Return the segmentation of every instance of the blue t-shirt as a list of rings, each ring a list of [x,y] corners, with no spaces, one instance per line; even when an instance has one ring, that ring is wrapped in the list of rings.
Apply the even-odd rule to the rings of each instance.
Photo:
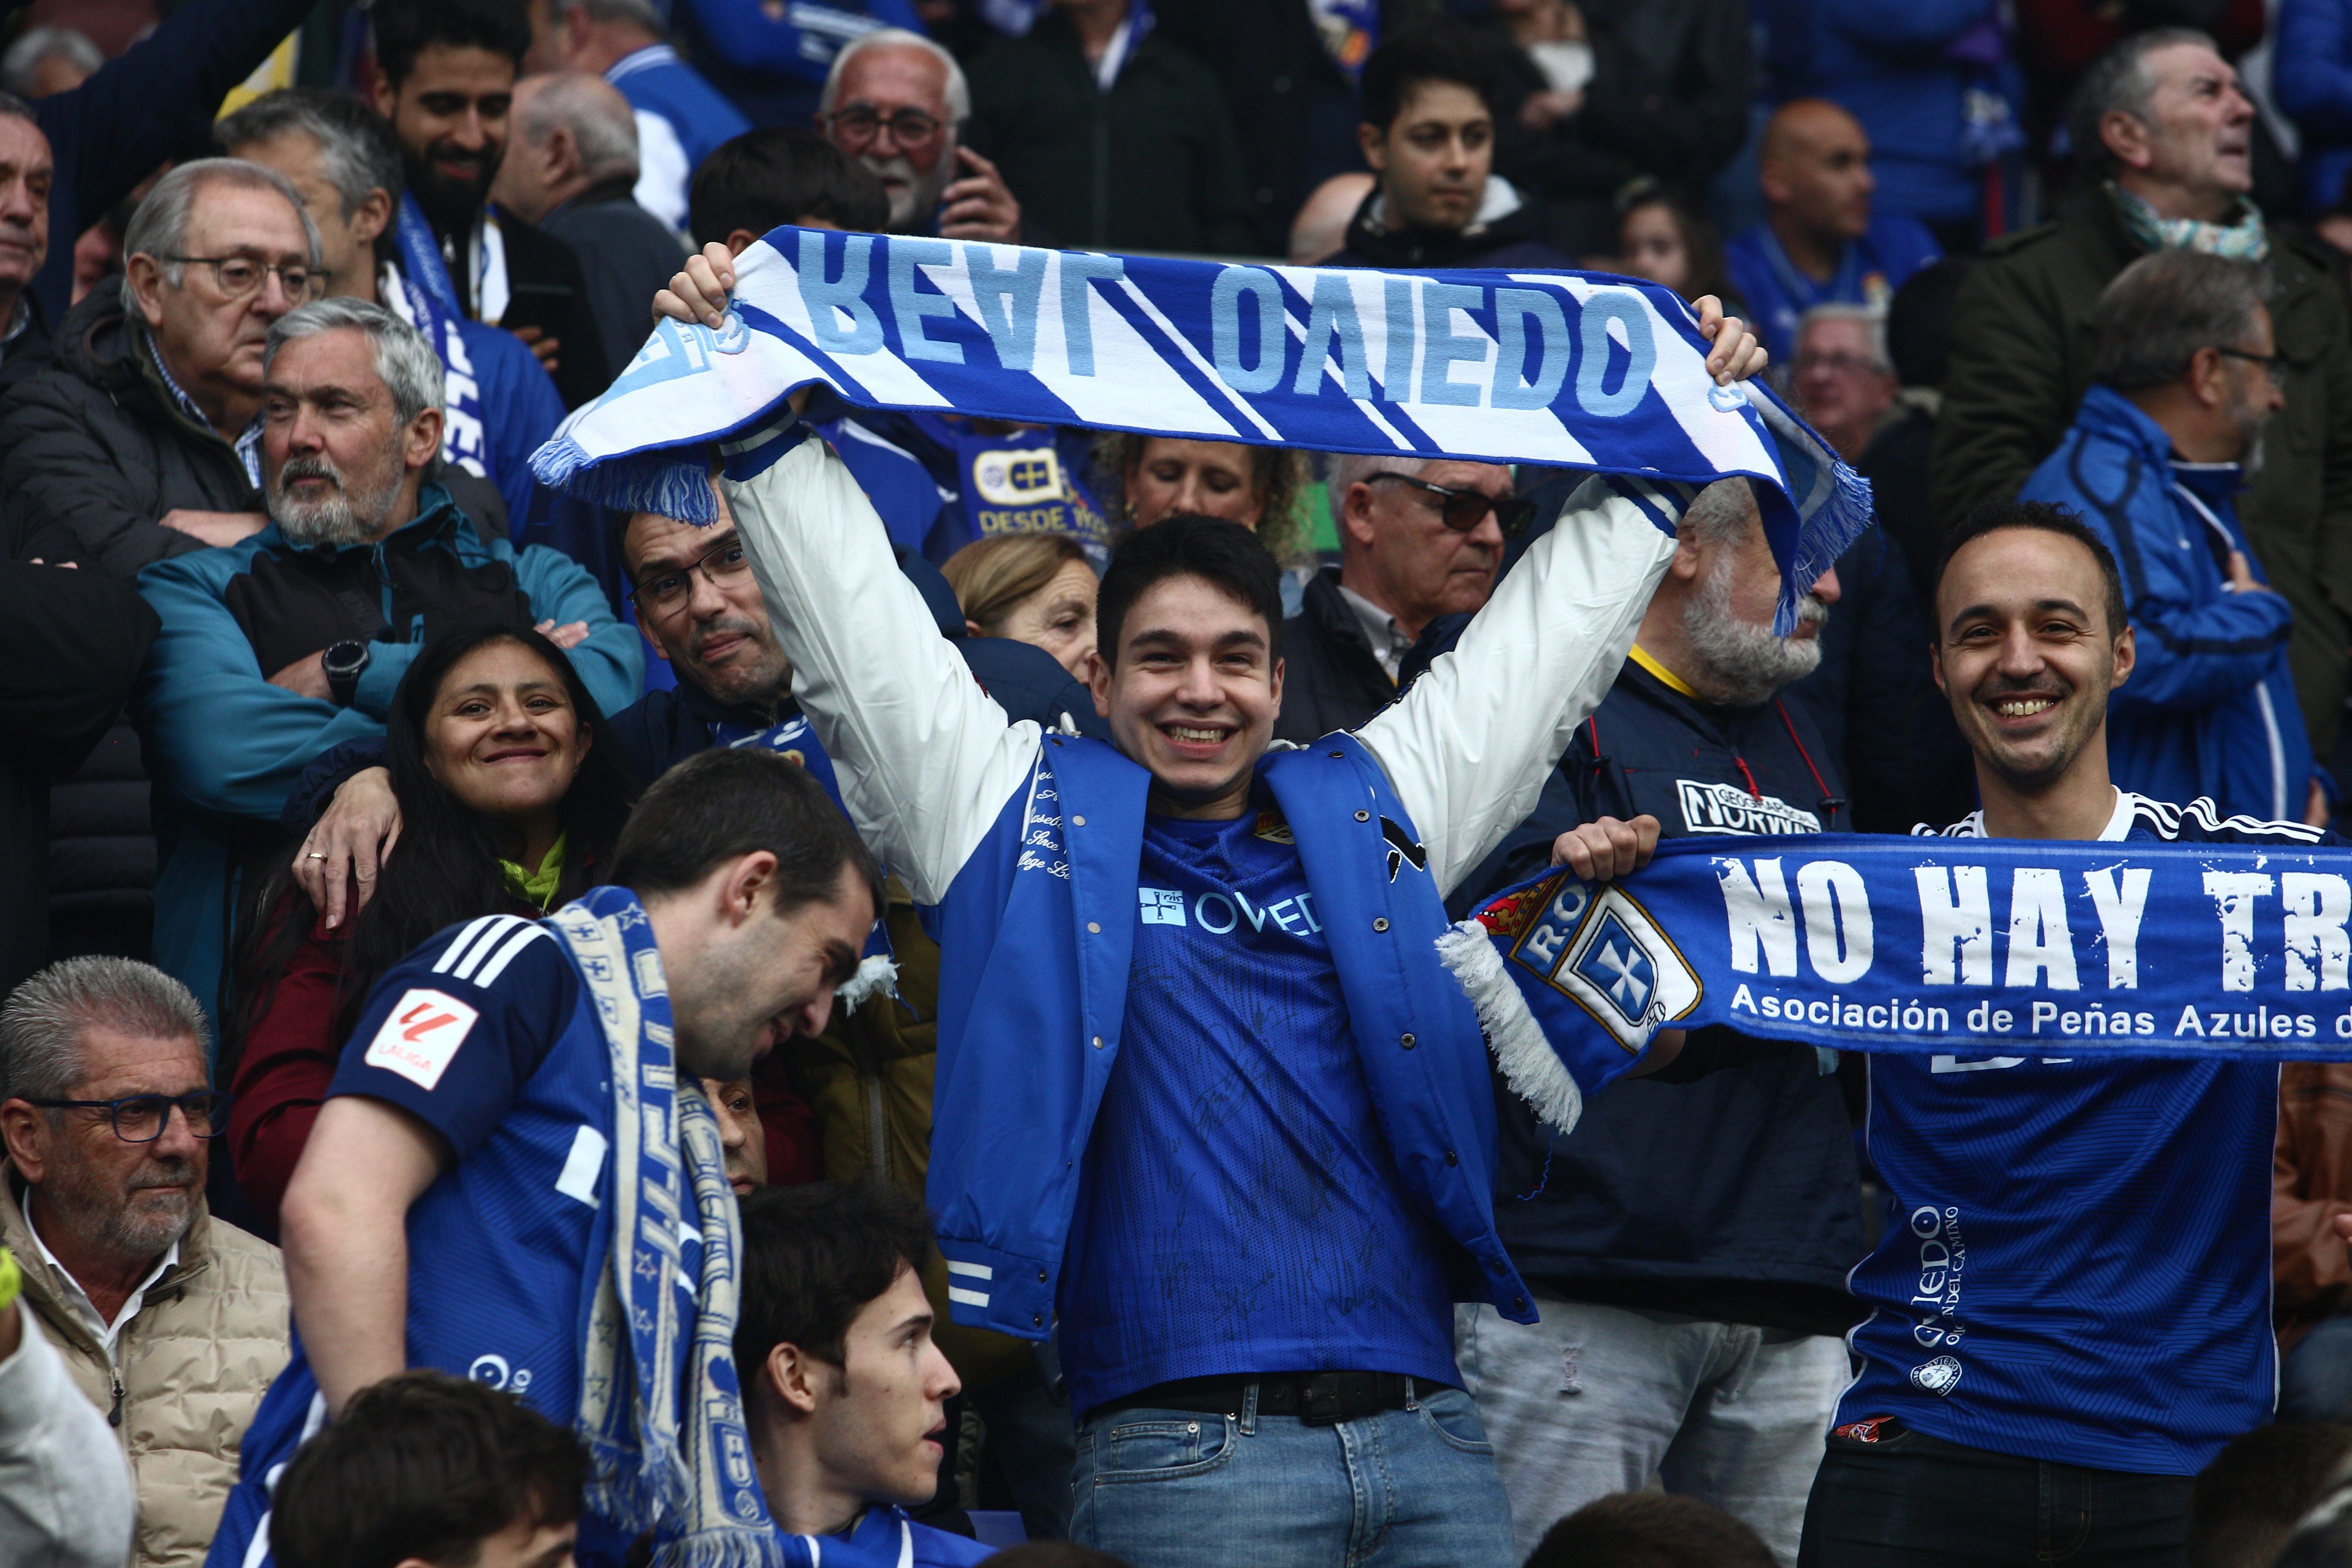
[[[2269,1222],[2279,1073],[2273,1065],[2245,1062],[2059,1058],[1995,1054],[1991,1044],[1977,1056],[1873,1056],[1867,1144],[1892,1205],[1878,1248],[1852,1273],[1850,1287],[1873,1313],[1850,1337],[1864,1365],[1837,1410],[1841,1427],[1890,1415],[1937,1438],[1991,1451],[2135,1473],[2188,1475],[2200,1471],[2230,1439],[2268,1419],[2274,1399]],[[2191,814],[2124,795],[2110,838],[2257,842],[2291,837],[2238,820],[2215,832]],[[2316,836],[2296,827],[2291,841],[2305,845]]]
[[[1147,816],[1123,1042],[1091,1136],[1059,1302],[1059,1341],[1074,1407],[1080,1412],[1161,1382],[1206,1375],[1329,1370],[1384,1371],[1453,1384],[1452,1310],[1440,1234],[1407,1196],[1374,1110],[1318,910],[1287,826],[1265,800],[1241,818],[1223,823]]]
[[[1836,273],[1826,281],[1815,281],[1791,262],[1768,224],[1758,224],[1726,245],[1726,271],[1751,319],[1750,324],[1779,366],[1790,364],[1799,321],[1806,310],[1824,303],[1853,304],[1883,310],[1911,275],[1941,258],[1941,248],[1925,225],[1909,216],[1874,217],[1864,236],[1849,244]]]

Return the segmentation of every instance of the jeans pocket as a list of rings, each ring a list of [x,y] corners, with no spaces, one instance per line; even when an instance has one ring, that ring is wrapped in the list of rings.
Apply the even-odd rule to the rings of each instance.
[[[1448,1387],[1438,1387],[1418,1395],[1415,1402],[1420,1417],[1451,1447],[1464,1453],[1490,1456],[1493,1452],[1472,1399],[1466,1393]]]
[[[1191,1416],[1172,1415],[1097,1426],[1082,1447],[1083,1458],[1091,1458],[1092,1479],[1104,1483],[1179,1479],[1202,1474],[1223,1466],[1229,1459],[1234,1437],[1233,1422],[1228,1417],[1208,1415]]]

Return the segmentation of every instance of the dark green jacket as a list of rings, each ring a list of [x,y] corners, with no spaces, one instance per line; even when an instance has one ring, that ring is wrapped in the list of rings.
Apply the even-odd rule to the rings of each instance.
[[[1947,530],[1979,503],[2013,499],[2036,467],[2056,447],[2087,387],[2095,348],[2089,314],[2105,285],[2143,251],[2107,201],[2098,199],[2073,216],[1992,242],[1961,287],[1950,326],[1951,356],[1933,458],[1931,491],[1938,525]],[[2284,410],[2272,419],[2263,440],[2263,464],[2240,506],[2240,517],[2257,556],[2295,611],[2290,663],[2315,753],[2329,755],[2346,698],[2352,651],[2352,310],[2322,246],[2272,228],[2272,306],[2277,350],[2287,361]]]
[[[1130,54],[1108,94],[1098,89],[1067,16],[1054,8],[1024,38],[999,39],[971,67],[972,145],[995,163],[1031,222],[1070,247],[1242,255],[1254,250],[1253,212],[1238,152],[1214,75],[1191,54],[1152,33]]]

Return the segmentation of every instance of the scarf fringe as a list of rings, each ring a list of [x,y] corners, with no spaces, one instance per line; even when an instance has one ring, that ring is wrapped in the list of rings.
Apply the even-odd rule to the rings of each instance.
[[[1564,1133],[1573,1130],[1582,1112],[1582,1092],[1543,1033],[1523,996],[1507,973],[1489,931],[1480,922],[1471,919],[1452,926],[1435,943],[1440,958],[1472,1002],[1492,1053],[1509,1087],[1529,1105],[1539,1120]]]
[[[625,511],[646,511],[702,527],[717,522],[719,517],[706,469],[698,461],[679,457],[680,447],[594,458],[570,435],[560,432],[532,455],[531,470],[541,484],[599,506]],[[699,443],[681,450],[700,454]]]
[[[722,1527],[697,1532],[665,1543],[655,1551],[651,1568],[809,1568],[813,1559],[798,1537],[787,1536],[778,1528]]]

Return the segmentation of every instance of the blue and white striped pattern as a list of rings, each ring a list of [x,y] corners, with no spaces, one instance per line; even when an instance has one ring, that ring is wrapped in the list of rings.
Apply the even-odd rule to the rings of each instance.
[[[716,519],[703,478],[703,446],[767,426],[793,389],[820,382],[854,405],[1347,452],[1552,465],[1697,484],[1741,474],[1761,480],[1768,531],[1790,577],[1789,607],[1869,520],[1867,487],[1764,387],[1717,388],[1691,310],[1671,291],[1633,279],[1571,272],[1380,272],[1066,253],[975,242],[779,228],[738,257],[736,291],[720,331],[665,321],[603,398],[574,414],[533,461],[541,480],[605,504],[649,509],[703,523]]]

